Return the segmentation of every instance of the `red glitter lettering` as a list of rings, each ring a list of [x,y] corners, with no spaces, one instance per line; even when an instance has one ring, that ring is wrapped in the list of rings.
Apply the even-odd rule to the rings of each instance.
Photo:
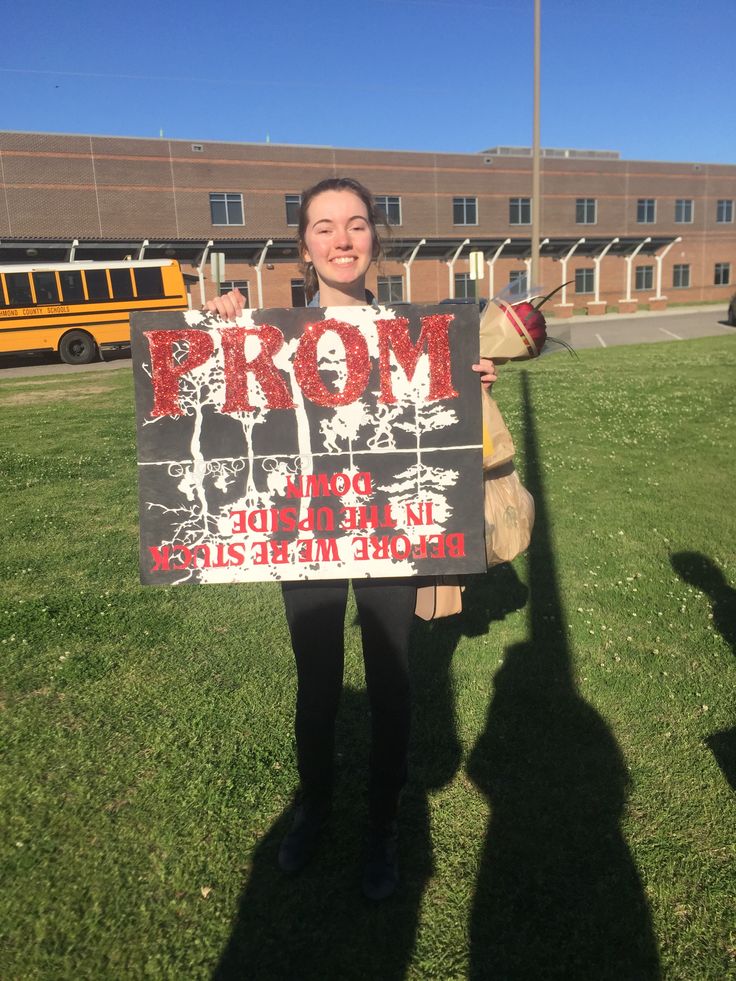
[[[427,401],[432,401],[459,397],[452,384],[449,339],[449,325],[455,319],[453,314],[437,314],[421,318],[421,332],[416,345],[412,344],[408,331],[409,320],[401,317],[390,320],[376,320],[379,342],[379,362],[381,393],[378,401],[384,403],[396,403],[396,398],[392,390],[390,350],[393,350],[396,360],[405,373],[408,380],[412,380],[423,348],[426,342],[429,365],[430,386]]]
[[[193,369],[204,364],[213,353],[214,345],[212,337],[205,331],[192,329],[180,330],[155,330],[143,332],[148,340],[151,357],[151,379],[154,396],[152,417],[171,416],[180,416],[184,414],[179,401],[179,379]],[[179,360],[174,356],[174,346],[183,342],[188,345],[186,357]]]
[[[250,412],[254,409],[248,398],[248,374],[253,374],[266,398],[267,408],[286,409],[295,408],[290,392],[272,360],[284,344],[284,336],[276,326],[265,324],[256,328],[238,327],[222,328],[220,332],[224,359],[225,389],[225,400],[221,411],[225,413]],[[250,336],[258,337],[260,349],[255,358],[249,359],[245,356],[245,341]]]
[[[357,400],[367,386],[371,365],[367,343],[357,327],[344,322],[330,319],[307,324],[294,359],[294,372],[296,380],[304,395],[316,404],[329,407],[347,405]],[[321,337],[330,331],[338,335],[345,351],[345,368],[347,376],[342,392],[329,390],[320,376],[317,358],[317,345]]]

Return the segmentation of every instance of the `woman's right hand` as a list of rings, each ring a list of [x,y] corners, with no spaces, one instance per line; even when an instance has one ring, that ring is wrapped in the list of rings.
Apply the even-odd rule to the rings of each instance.
[[[236,320],[245,307],[246,303],[245,299],[237,287],[228,293],[207,301],[202,309],[210,313],[216,313],[223,319],[227,321]]]

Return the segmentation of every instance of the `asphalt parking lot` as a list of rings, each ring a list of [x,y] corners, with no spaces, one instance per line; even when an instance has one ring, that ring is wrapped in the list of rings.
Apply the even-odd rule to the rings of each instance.
[[[657,313],[642,312],[627,315],[610,314],[597,318],[582,316],[561,320],[551,317],[548,322],[548,333],[578,349],[683,340],[728,334],[736,336],[736,328],[727,326],[725,304],[674,309]],[[57,358],[47,355],[9,356],[0,354],[0,379],[38,375],[124,369],[131,369],[130,352],[115,351],[105,355],[105,360],[87,365],[74,366],[62,364]],[[550,354],[565,350],[561,346],[549,344],[545,352]]]
[[[563,340],[577,349],[685,340],[729,334],[736,335],[736,329],[727,325],[725,304],[674,309],[656,313],[640,312],[633,314],[610,314],[597,318],[581,316],[562,321],[552,317],[548,322],[548,333]],[[550,345],[550,350],[554,350],[556,346]]]

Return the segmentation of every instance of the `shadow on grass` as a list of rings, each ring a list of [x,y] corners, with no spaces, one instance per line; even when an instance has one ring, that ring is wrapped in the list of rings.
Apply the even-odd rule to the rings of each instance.
[[[541,979],[634,981],[659,978],[659,960],[643,886],[618,824],[627,799],[627,766],[613,735],[601,717],[580,695],[575,686],[535,430],[528,374],[522,376],[525,414],[526,484],[534,496],[538,513],[529,555],[530,639],[505,651],[503,667],[497,672],[485,729],[471,755],[468,768],[471,779],[488,796],[492,810],[474,898],[470,929],[472,979]]]
[[[369,710],[365,691],[343,690],[336,734],[338,769],[333,813],[328,836],[306,869],[297,877],[286,879],[276,867],[279,843],[290,826],[291,810],[284,812],[255,849],[248,880],[241,895],[229,942],[212,977],[216,981],[286,981],[398,980],[406,977],[414,949],[422,895],[433,868],[427,794],[451,782],[461,762],[461,747],[456,733],[450,665],[460,637],[487,634],[491,623],[524,604],[527,592],[510,566],[501,566],[485,575],[470,578],[465,596],[463,616],[417,626],[412,638],[411,661],[413,713],[408,785],[402,798],[400,820],[401,883],[396,894],[384,903],[372,904],[360,894],[364,834],[367,822],[366,784],[369,737]]]
[[[671,555],[671,563],[675,571],[683,581],[704,592],[711,600],[714,627],[718,630],[736,656],[736,591],[728,585],[723,574],[713,561],[700,553],[692,552],[682,552]],[[732,788],[736,791],[736,728],[712,733],[706,742],[723,774]]]

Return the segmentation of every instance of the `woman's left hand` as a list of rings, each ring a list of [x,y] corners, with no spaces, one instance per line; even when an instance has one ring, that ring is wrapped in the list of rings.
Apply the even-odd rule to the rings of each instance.
[[[486,387],[492,385],[497,379],[496,369],[493,361],[487,358],[480,358],[479,363],[472,365],[472,370],[480,374],[480,382]]]

